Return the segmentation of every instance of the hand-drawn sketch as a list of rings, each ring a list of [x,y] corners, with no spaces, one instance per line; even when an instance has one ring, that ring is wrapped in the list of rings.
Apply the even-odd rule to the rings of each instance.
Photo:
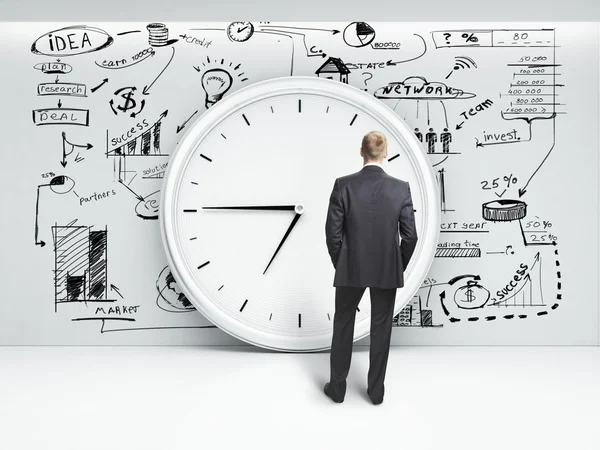
[[[329,57],[316,71],[317,76],[323,78],[330,79],[342,82],[348,84],[348,75],[350,71],[341,59],[333,57]]]
[[[51,31],[41,36],[35,40],[31,47],[31,52],[38,54],[49,56],[71,56],[98,51],[110,46],[114,41],[112,37],[102,29],[86,26],[69,26],[63,28]]]
[[[151,23],[146,26],[148,31],[149,35],[148,43],[154,47],[161,47],[174,44],[179,39],[168,39],[169,31],[165,24],[161,23]]]
[[[121,113],[129,115],[131,117],[135,117],[141,113],[145,106],[145,99],[141,99],[138,106],[138,101],[135,100],[134,96],[137,89],[134,85],[129,87],[123,87],[116,90],[113,95],[114,96],[109,102],[110,107],[115,116]]]
[[[15,125],[27,129],[30,151],[11,152],[27,171],[29,158],[35,161],[42,178],[25,177],[30,198],[22,212],[33,220],[33,192],[36,188],[34,247],[29,228],[23,240],[45,271],[39,274],[45,299],[54,298],[56,318],[65,318],[65,329],[96,327],[99,344],[106,336],[163,333],[165,343],[179,342],[182,330],[221,332],[198,313],[179,287],[160,253],[157,223],[161,185],[173,150],[195,119],[226,96],[252,82],[284,75],[314,76],[352,85],[382,101],[407,123],[436,174],[442,223],[434,261],[428,278],[408,305],[394,319],[394,333],[404,336],[440,335],[452,329],[471,344],[483,335],[494,341],[509,321],[511,332],[526,334],[529,327],[547,331],[547,315],[569,313],[558,307],[564,298],[573,304],[580,300],[568,295],[578,272],[577,263],[561,247],[572,241],[576,224],[564,211],[557,212],[548,175],[574,157],[564,143],[582,119],[580,84],[590,86],[572,55],[598,50],[596,31],[580,38],[591,46],[585,50],[565,38],[573,31],[568,23],[544,28],[515,24],[466,28],[427,23],[404,25],[383,22],[289,23],[236,21],[219,23],[167,23],[155,22],[85,24],[29,24],[11,38],[28,60],[13,75],[28,80],[26,114],[15,118]],[[395,148],[385,163],[395,164],[407,156]],[[562,192],[580,196],[570,184],[560,179]],[[99,203],[89,195],[97,192],[112,192]],[[239,145],[234,136],[223,136],[223,145]],[[194,335],[185,342],[204,342],[205,335]],[[96,151],[100,139],[106,139],[106,150]],[[218,160],[202,156],[220,171]],[[598,149],[585,148],[579,151],[590,155]]]
[[[361,47],[368,46],[375,38],[375,30],[368,24],[364,22],[352,22],[344,28],[343,36],[344,42],[351,47]]]
[[[230,89],[234,82],[234,77],[231,75],[230,70],[236,71],[240,70],[241,63],[234,66],[232,62],[229,62],[228,66],[223,66],[225,62],[222,58],[220,62],[207,56],[206,61],[201,63],[203,67],[209,67],[212,65],[219,65],[215,67],[204,69],[194,65],[194,69],[198,72],[202,72],[201,81],[201,85],[205,95],[205,100],[204,104],[207,109],[223,98],[223,97]],[[244,76],[245,72],[236,73],[235,81],[244,82],[249,79]]]
[[[151,126],[146,119],[139,122],[120,136],[109,138],[109,131],[106,132],[106,156],[115,158],[114,172],[117,181],[126,181],[129,174],[137,172],[127,169],[128,159],[136,157],[162,157],[169,156],[161,151],[161,139],[162,121],[168,114],[168,110],[165,110]]]
[[[244,42],[251,38],[254,33],[254,25],[250,22],[233,22],[227,26],[227,35],[230,40],[234,42]]]
[[[64,169],[68,165],[67,156],[71,155],[76,149],[82,149],[89,150],[94,146],[90,143],[82,144],[74,144],[67,140],[65,132],[62,132],[62,159],[60,163]],[[80,162],[86,158],[79,156],[79,152],[75,157],[75,162]]]
[[[108,297],[107,266],[107,229],[99,230],[94,230],[89,226],[76,225],[76,219],[65,226],[54,225],[52,229],[55,259],[54,272],[55,300],[55,311],[58,304],[68,302],[113,302]]]
[[[177,283],[168,267],[165,267],[160,273],[156,282],[156,287],[158,294],[156,301],[157,306],[163,310],[177,313],[195,311],[195,308],[178,287]]]
[[[448,73],[448,75],[444,78],[448,79],[455,71],[463,69],[477,68],[476,62],[471,58],[467,56],[455,56],[455,64],[452,71]]]
[[[70,177],[62,175],[52,177],[49,184],[38,185],[37,189],[35,221],[35,244],[44,247],[46,243],[42,240],[38,239],[39,235],[39,224],[38,226],[39,218],[40,194],[40,189],[44,187],[49,187],[51,191],[57,194],[65,194],[71,191],[75,187],[75,183]]]

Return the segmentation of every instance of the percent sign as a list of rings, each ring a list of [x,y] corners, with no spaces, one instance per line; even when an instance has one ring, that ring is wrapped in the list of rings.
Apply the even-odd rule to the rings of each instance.
[[[475,33],[463,33],[461,36],[462,38],[466,40],[466,42],[478,42],[478,38],[473,34]]]
[[[510,187],[511,184],[515,184],[517,182],[517,178],[512,176],[514,175],[512,174],[506,176],[505,177],[504,175],[503,180],[507,182],[507,188]]]

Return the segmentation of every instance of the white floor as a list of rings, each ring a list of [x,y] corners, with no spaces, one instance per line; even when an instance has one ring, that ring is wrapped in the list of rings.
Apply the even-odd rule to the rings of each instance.
[[[322,388],[329,375],[329,353],[305,354],[280,354],[246,347],[0,347],[0,449],[64,450],[243,449],[407,449],[600,450],[600,347],[393,347],[388,366],[385,403],[373,406],[364,393],[368,366],[368,347],[355,348],[345,402],[337,405],[323,394]]]

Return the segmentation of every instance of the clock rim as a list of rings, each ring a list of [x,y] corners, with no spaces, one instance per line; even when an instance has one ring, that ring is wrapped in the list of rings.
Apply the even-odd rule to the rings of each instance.
[[[407,153],[421,189],[425,211],[422,217],[424,231],[417,242],[413,257],[406,271],[404,288],[399,288],[395,300],[394,315],[398,314],[414,296],[431,267],[439,238],[440,214],[435,174],[419,142],[406,123],[389,107],[378,99],[353,86],[337,81],[308,76],[288,76],[264,80],[242,88],[219,101],[195,120],[182,137],[171,157],[164,177],[159,210],[159,221],[162,245],[171,271],[184,293],[201,314],[219,328],[240,340],[259,347],[286,352],[309,352],[329,349],[331,345],[331,332],[312,336],[288,336],[266,332],[238,321],[213,303],[210,296],[203,292],[194,281],[191,271],[182,257],[176,228],[177,224],[175,208],[182,183],[182,177],[199,144],[222,122],[246,106],[267,98],[290,94],[309,94],[325,96],[351,104],[375,118],[405,147],[416,150]],[[370,329],[368,319],[356,323],[354,342],[369,335]]]

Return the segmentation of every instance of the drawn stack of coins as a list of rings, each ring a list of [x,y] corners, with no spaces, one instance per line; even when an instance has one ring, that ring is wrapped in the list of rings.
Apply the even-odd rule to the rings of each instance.
[[[149,44],[154,47],[155,46],[164,46],[167,44],[168,36],[168,28],[166,28],[165,24],[161,23],[151,23],[146,26],[149,32]]]

